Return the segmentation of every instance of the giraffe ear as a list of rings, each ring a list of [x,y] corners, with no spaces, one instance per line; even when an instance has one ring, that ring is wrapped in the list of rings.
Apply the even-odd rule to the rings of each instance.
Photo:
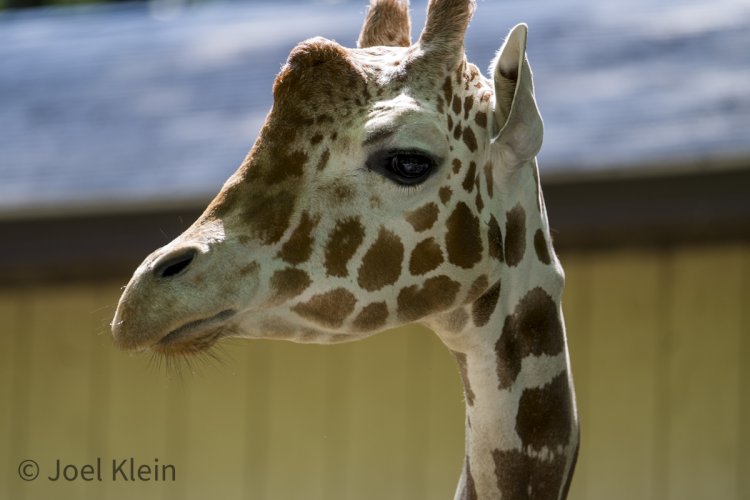
[[[493,143],[510,150],[519,163],[532,159],[538,152],[541,147],[543,135],[543,123],[534,98],[532,75],[526,55],[527,25],[518,23],[511,31],[497,55],[491,67],[495,89],[494,130]]]
[[[357,44],[360,49],[375,46],[400,46],[407,47],[411,45],[410,34],[409,4],[408,0],[372,0],[369,7]]]

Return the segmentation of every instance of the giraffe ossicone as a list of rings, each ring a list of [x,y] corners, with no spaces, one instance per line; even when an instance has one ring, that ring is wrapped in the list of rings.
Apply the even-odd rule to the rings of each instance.
[[[418,322],[431,327],[457,359],[466,397],[466,455],[455,498],[565,499],[578,449],[578,422],[561,306],[564,274],[552,247],[535,157],[542,143],[543,127],[534,97],[531,71],[526,55],[526,25],[513,27],[492,64],[490,79],[465,59],[463,39],[475,6],[471,0],[430,0],[424,30],[412,45],[407,1],[372,0],[356,49],[318,37],[294,47],[273,86],[274,104],[250,153],[198,220],[181,235],[143,260],[124,291],[111,326],[116,345],[128,350],[150,350],[166,355],[188,355],[206,350],[223,337],[274,338],[299,342],[328,343],[356,340],[393,327]]]

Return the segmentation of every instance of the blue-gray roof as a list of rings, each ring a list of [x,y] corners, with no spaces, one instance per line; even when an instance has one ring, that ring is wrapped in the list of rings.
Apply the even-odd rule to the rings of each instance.
[[[166,204],[208,199],[237,167],[252,144],[271,102],[271,83],[292,46],[304,39],[318,34],[353,47],[367,1],[211,3],[175,10],[171,0],[160,0],[151,4],[0,13],[0,218],[40,209],[60,211],[77,207],[121,207]],[[467,50],[471,61],[485,69],[509,28],[521,20],[530,24],[529,55],[535,75],[536,90],[546,127],[540,162],[544,175],[627,167],[750,155],[750,3],[745,0],[686,1],[612,0],[481,0],[467,36]],[[415,36],[423,24],[424,1],[413,1],[412,7]]]

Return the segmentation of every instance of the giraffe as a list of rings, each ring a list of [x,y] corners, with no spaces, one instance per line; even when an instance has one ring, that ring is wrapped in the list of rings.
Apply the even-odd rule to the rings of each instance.
[[[490,67],[490,79],[465,59],[463,38],[475,7],[474,0],[429,0],[424,30],[412,45],[407,1],[372,0],[355,49],[318,37],[301,42],[292,51],[273,85],[274,103],[251,151],[196,222],[175,240],[148,256],[134,273],[119,302],[111,327],[116,345],[126,350],[150,350],[166,356],[185,356],[203,352],[224,337],[269,338],[324,344],[357,340],[400,325],[420,322],[433,330],[455,357],[463,384],[466,408],[465,453],[455,499],[565,499],[578,452],[578,420],[561,306],[564,273],[553,249],[535,158],[542,144],[543,124],[535,102],[531,71],[526,55],[527,26],[520,24],[511,30]]]

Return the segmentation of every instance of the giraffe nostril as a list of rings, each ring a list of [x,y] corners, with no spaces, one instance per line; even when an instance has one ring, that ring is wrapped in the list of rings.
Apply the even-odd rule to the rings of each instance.
[[[193,248],[189,248],[180,251],[174,255],[167,256],[154,266],[153,273],[157,278],[169,278],[177,276],[186,270],[192,262],[197,254],[197,250]]]

